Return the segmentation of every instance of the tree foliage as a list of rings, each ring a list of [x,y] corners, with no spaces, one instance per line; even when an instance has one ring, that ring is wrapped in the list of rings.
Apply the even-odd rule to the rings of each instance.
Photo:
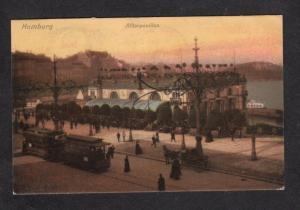
[[[209,131],[218,129],[218,127],[224,127],[224,119],[225,121],[223,113],[220,112],[216,110],[212,110],[211,113],[209,113],[206,123],[205,127],[207,128],[205,129]]]
[[[112,117],[120,119],[122,118],[122,108],[121,110],[120,106],[116,105],[111,108],[111,113]]]
[[[188,117],[187,113],[181,109],[180,108],[177,104],[174,108],[173,113],[173,120],[176,125],[181,126],[185,121]]]
[[[107,104],[103,104],[100,108],[99,112],[100,112],[101,115],[109,116],[111,111],[111,109],[109,105]]]
[[[147,110],[145,114],[145,120],[148,124],[154,122],[156,119],[156,113],[151,110]]]
[[[172,121],[172,112],[171,107],[169,102],[164,102],[166,103],[162,103],[157,109],[157,118],[158,124],[163,125],[171,125]]]

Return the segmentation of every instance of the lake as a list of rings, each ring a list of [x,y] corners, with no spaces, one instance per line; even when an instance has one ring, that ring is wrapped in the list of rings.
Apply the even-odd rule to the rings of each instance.
[[[247,84],[248,96],[248,100],[252,99],[258,102],[261,102],[265,104],[265,107],[270,108],[279,109],[283,110],[283,99],[284,101],[283,94],[283,83],[282,79],[277,81],[248,81]]]

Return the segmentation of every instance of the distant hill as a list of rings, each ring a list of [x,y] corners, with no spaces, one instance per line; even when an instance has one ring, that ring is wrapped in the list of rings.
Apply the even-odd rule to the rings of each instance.
[[[134,73],[137,69],[145,69],[148,73],[160,78],[159,80],[169,79],[164,77],[162,73],[166,72],[172,75],[176,68],[175,64],[166,65],[161,63],[154,65],[158,68],[154,72],[152,64],[146,64],[142,66],[132,65],[129,64],[112,56],[108,52],[93,51],[87,50],[89,51],[80,52],[65,58],[60,58],[57,60],[58,78],[60,80],[66,80],[71,79],[79,84],[86,84],[97,76],[99,70],[105,79],[126,80],[132,81]],[[25,84],[29,81],[34,82],[51,82],[53,78],[53,64],[50,58],[43,55],[37,55],[32,53],[16,51],[12,53],[12,67],[14,84]],[[266,62],[251,62],[236,65],[236,70],[242,74],[244,74],[249,81],[264,80],[282,80],[282,75],[283,71],[281,66]],[[229,70],[233,70],[230,66]]]
[[[97,76],[98,70],[104,71],[108,71],[110,69],[116,69],[129,68],[129,64],[115,58],[106,52],[92,51],[87,51],[83,52],[80,52],[66,58],[61,58],[57,59],[58,79],[63,80],[71,79],[79,83],[86,83],[91,80]],[[34,82],[51,82],[53,77],[53,64],[50,58],[43,55],[37,55],[32,53],[16,51],[12,53],[12,70],[14,77],[14,82],[17,82],[23,84],[29,81]]]
[[[248,62],[250,63],[245,63],[236,65],[236,70],[240,73],[245,75],[247,79],[251,81],[260,80],[282,80],[283,78],[283,68],[282,66],[267,62]]]
[[[32,53],[15,51],[17,52],[12,53],[12,72],[14,83],[23,84],[25,84],[29,82],[29,81],[33,81],[50,82],[52,77],[52,70],[53,66],[52,62],[50,58],[45,56],[46,55],[37,55]]]

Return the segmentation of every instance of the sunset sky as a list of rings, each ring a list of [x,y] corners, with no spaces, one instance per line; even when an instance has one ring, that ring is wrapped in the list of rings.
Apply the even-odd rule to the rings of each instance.
[[[282,16],[228,16],[224,17],[178,17],[156,18],[99,18],[65,19],[21,20],[14,20],[11,22],[12,38],[12,51],[22,51],[36,53],[41,53],[52,57],[54,53],[59,57],[65,57],[81,51],[89,50],[102,51],[106,51],[116,58],[124,60],[129,63],[150,62],[154,62],[179,63],[184,62],[191,63],[194,58],[192,49],[194,44],[194,38],[198,37],[198,44],[200,48],[199,55],[200,63],[234,63],[234,56],[237,63],[256,61],[266,61],[278,64],[282,64]],[[127,27],[127,24],[151,24],[159,27],[145,27],[141,28]],[[52,26],[52,29],[48,28],[42,29],[30,29],[30,26],[39,24],[42,26],[47,25]]]

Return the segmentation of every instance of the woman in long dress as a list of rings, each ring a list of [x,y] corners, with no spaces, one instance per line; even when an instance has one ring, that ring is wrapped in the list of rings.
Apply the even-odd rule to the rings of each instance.
[[[127,154],[124,161],[124,172],[129,172],[130,170],[130,166],[128,156]]]

